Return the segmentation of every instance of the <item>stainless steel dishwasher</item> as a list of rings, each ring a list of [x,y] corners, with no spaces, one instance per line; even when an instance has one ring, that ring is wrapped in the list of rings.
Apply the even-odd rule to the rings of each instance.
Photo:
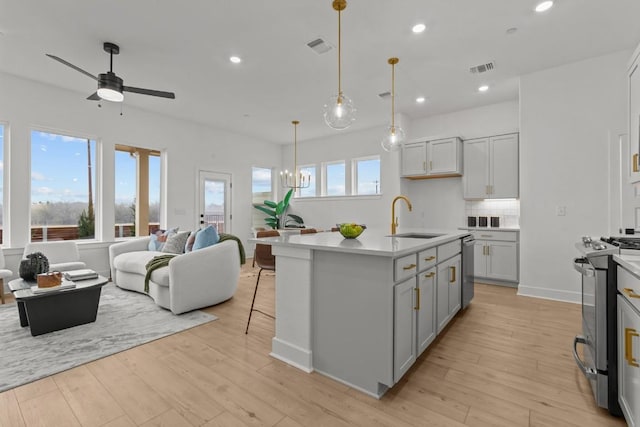
[[[474,297],[474,251],[475,239],[473,235],[465,237],[462,241],[462,267],[463,271],[462,280],[462,309],[466,308]]]

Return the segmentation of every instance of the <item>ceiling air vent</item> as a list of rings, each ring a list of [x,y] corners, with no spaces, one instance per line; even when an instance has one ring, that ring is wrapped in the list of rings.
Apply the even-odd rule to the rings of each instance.
[[[307,46],[312,49],[312,50],[318,54],[323,54],[329,51],[333,48],[330,44],[326,43],[322,38],[318,38],[316,39],[311,41],[307,43]]]
[[[387,91],[386,92],[380,93],[377,95],[382,99],[386,99],[391,96],[391,92]]]
[[[470,68],[470,72],[473,74],[479,74],[491,71],[494,69],[495,65],[493,61],[487,63],[474,66]]]

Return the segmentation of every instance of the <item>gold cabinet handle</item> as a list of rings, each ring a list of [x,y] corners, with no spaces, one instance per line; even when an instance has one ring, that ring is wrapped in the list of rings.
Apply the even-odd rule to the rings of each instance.
[[[436,259],[436,256],[428,256],[430,257],[424,258],[424,261],[432,261]]]
[[[420,288],[418,287],[416,288],[414,288],[416,293],[416,306],[413,308],[417,311],[419,311],[420,310],[421,296]]]
[[[633,164],[632,166],[633,172],[639,172],[639,154],[637,153],[633,155]]]
[[[485,188],[485,192],[487,195],[490,194],[489,191],[489,185],[486,185]]]
[[[625,328],[625,358],[630,366],[636,367],[640,367],[637,361],[633,356],[633,337],[638,337],[640,336],[635,329],[631,328]]]
[[[423,161],[423,170],[426,171],[426,161]]]
[[[451,276],[450,283],[455,283],[456,281],[456,267],[454,266],[452,266],[448,268],[452,269],[451,270]]]
[[[432,170],[433,170],[432,160],[431,162],[430,160],[429,165],[429,169]]]
[[[635,293],[634,289],[630,288],[624,288],[623,291],[629,298],[640,298],[640,295],[636,293]]]
[[[435,276],[435,272],[431,272],[424,275],[426,276],[423,277],[427,278],[431,278]]]
[[[481,236],[479,237],[490,238],[494,236],[486,234],[481,234],[483,235],[479,235]]]
[[[417,265],[415,264],[411,264],[409,265],[405,266],[404,265],[403,270],[410,270],[416,268]]]

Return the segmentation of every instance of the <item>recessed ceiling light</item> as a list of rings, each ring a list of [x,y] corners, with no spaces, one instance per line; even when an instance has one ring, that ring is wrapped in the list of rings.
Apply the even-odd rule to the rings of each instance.
[[[237,64],[241,62],[243,60],[240,57],[236,56],[231,56],[229,59],[231,62]]]
[[[482,86],[478,87],[478,91],[481,92],[485,92],[489,90],[489,86],[487,85],[480,85]]]
[[[548,1],[543,1],[538,4],[535,8],[535,11],[539,13],[546,11],[552,7],[554,2],[551,0],[546,0]]]
[[[419,24],[417,24],[412,27],[412,31],[415,33],[421,33],[425,31],[426,27],[426,25],[421,23]]]
[[[417,97],[416,100],[417,103],[424,103],[426,99],[424,98],[426,97],[419,96],[421,97]]]

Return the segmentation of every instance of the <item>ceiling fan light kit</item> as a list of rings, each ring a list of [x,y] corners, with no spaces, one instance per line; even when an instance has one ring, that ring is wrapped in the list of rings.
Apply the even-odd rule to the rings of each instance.
[[[46,54],[49,57],[97,81],[98,85],[97,91],[86,99],[91,100],[104,100],[114,102],[122,102],[124,99],[124,92],[129,92],[171,99],[175,99],[175,93],[169,92],[125,86],[122,78],[118,77],[113,71],[113,55],[119,54],[119,46],[113,43],[105,42],[103,46],[104,51],[110,55],[110,69],[106,73],[102,73],[96,76],[54,55]]]
[[[324,105],[324,118],[327,125],[332,128],[338,130],[346,129],[352,124],[355,119],[355,114],[356,110],[351,99],[343,93],[341,85],[341,12],[346,8],[347,4],[346,0],[333,0],[332,6],[338,13],[338,93],[330,98],[327,104]]]

